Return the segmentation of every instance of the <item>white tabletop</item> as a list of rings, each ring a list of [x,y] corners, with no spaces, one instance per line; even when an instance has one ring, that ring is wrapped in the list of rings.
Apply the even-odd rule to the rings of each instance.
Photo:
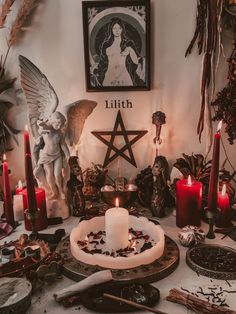
[[[192,313],[183,306],[166,301],[165,299],[168,294],[170,289],[175,288],[181,289],[181,287],[194,292],[200,287],[211,287],[215,285],[227,290],[236,290],[236,281],[225,281],[212,279],[204,276],[199,276],[186,265],[185,258],[187,248],[180,245],[177,236],[179,228],[175,225],[175,217],[172,215],[168,217],[160,219],[159,220],[166,234],[178,243],[180,251],[180,263],[176,270],[169,276],[153,284],[156,287],[160,290],[161,295],[161,299],[156,308],[159,310],[169,314],[187,314]],[[82,306],[76,306],[69,308],[65,308],[55,302],[53,296],[55,292],[64,288],[74,283],[73,281],[63,276],[63,279],[55,281],[52,285],[44,287],[40,293],[39,292],[32,297],[32,304],[27,313],[32,314],[57,313],[55,314],[68,313],[93,313]],[[65,220],[63,224],[49,227],[43,232],[48,233],[54,233],[55,230],[59,228],[65,228],[67,236],[69,234],[72,228],[78,224],[79,219],[71,216],[69,219]],[[206,239],[206,243],[223,245],[236,248],[235,242],[229,238],[221,239],[222,235],[220,234],[216,234],[216,238],[213,240]],[[25,231],[22,223],[10,236],[3,239],[0,242],[1,245],[6,241],[17,239]],[[236,310],[236,293],[229,293],[227,297],[226,301],[230,308]],[[206,231],[208,226],[202,222],[202,228]],[[139,312],[132,313],[148,313],[147,312]]]

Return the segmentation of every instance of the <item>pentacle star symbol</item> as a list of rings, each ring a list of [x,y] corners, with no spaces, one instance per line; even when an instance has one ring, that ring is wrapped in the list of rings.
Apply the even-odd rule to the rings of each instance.
[[[111,131],[92,131],[91,133],[95,136],[101,141],[108,147],[104,161],[103,167],[105,167],[119,156],[123,157],[123,158],[134,166],[137,167],[133,152],[131,146],[135,143],[149,131],[145,130],[126,130],[124,124],[121,113],[119,109],[116,119],[113,130]],[[114,139],[115,141],[116,136],[123,136],[125,144],[121,148],[117,148],[114,144]],[[106,140],[103,136],[111,136],[110,141]],[[134,137],[129,141],[129,135]],[[128,151],[128,155],[124,152],[127,150]],[[120,131],[118,129],[120,125]],[[114,152],[113,156],[111,154]]]

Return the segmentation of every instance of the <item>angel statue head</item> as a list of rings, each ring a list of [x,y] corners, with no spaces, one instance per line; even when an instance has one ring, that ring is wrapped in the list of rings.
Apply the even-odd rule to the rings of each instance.
[[[49,124],[56,130],[60,130],[65,125],[66,121],[66,119],[64,115],[58,111],[53,112],[49,118]]]
[[[96,106],[96,102],[86,100],[82,101],[78,101],[72,104],[67,107],[67,117],[68,123],[66,127],[66,118],[61,112],[56,111],[59,101],[56,93],[45,75],[29,60],[23,56],[19,56],[19,60],[21,73],[21,83],[28,105],[28,116],[33,136],[35,140],[34,152],[35,166],[34,173],[39,185],[44,187],[46,191],[47,197],[53,199],[57,198],[65,199],[66,196],[67,182],[69,178],[69,171],[68,160],[70,155],[68,146],[66,140],[67,136],[70,145],[77,145],[86,119]]]

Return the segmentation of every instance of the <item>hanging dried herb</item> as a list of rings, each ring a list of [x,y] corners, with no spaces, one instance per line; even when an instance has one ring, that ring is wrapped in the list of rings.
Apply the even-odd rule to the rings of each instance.
[[[229,59],[227,60],[229,69],[228,72],[228,83],[226,87],[221,91],[217,94],[216,98],[211,104],[215,109],[215,114],[212,120],[223,120],[226,126],[225,129],[228,135],[228,140],[231,145],[236,138],[236,44],[234,44],[232,53]]]
[[[199,55],[203,53],[203,65],[201,83],[201,106],[200,115],[198,123],[197,132],[199,136],[199,140],[201,140],[201,135],[204,128],[204,118],[206,106],[208,106],[207,93],[209,94],[210,83],[214,91],[215,81],[215,77],[216,67],[218,60],[220,52],[220,40],[221,20],[221,16],[224,0],[198,0],[197,4],[197,8],[196,27],[194,35],[185,53],[185,57],[191,53],[194,45],[197,40],[198,51]]]

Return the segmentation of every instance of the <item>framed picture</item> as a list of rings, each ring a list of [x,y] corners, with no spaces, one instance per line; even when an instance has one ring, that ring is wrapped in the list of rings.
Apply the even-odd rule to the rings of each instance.
[[[111,1],[82,1],[83,15],[85,67],[87,91],[120,91],[143,90],[150,90],[150,0],[115,0]]]

